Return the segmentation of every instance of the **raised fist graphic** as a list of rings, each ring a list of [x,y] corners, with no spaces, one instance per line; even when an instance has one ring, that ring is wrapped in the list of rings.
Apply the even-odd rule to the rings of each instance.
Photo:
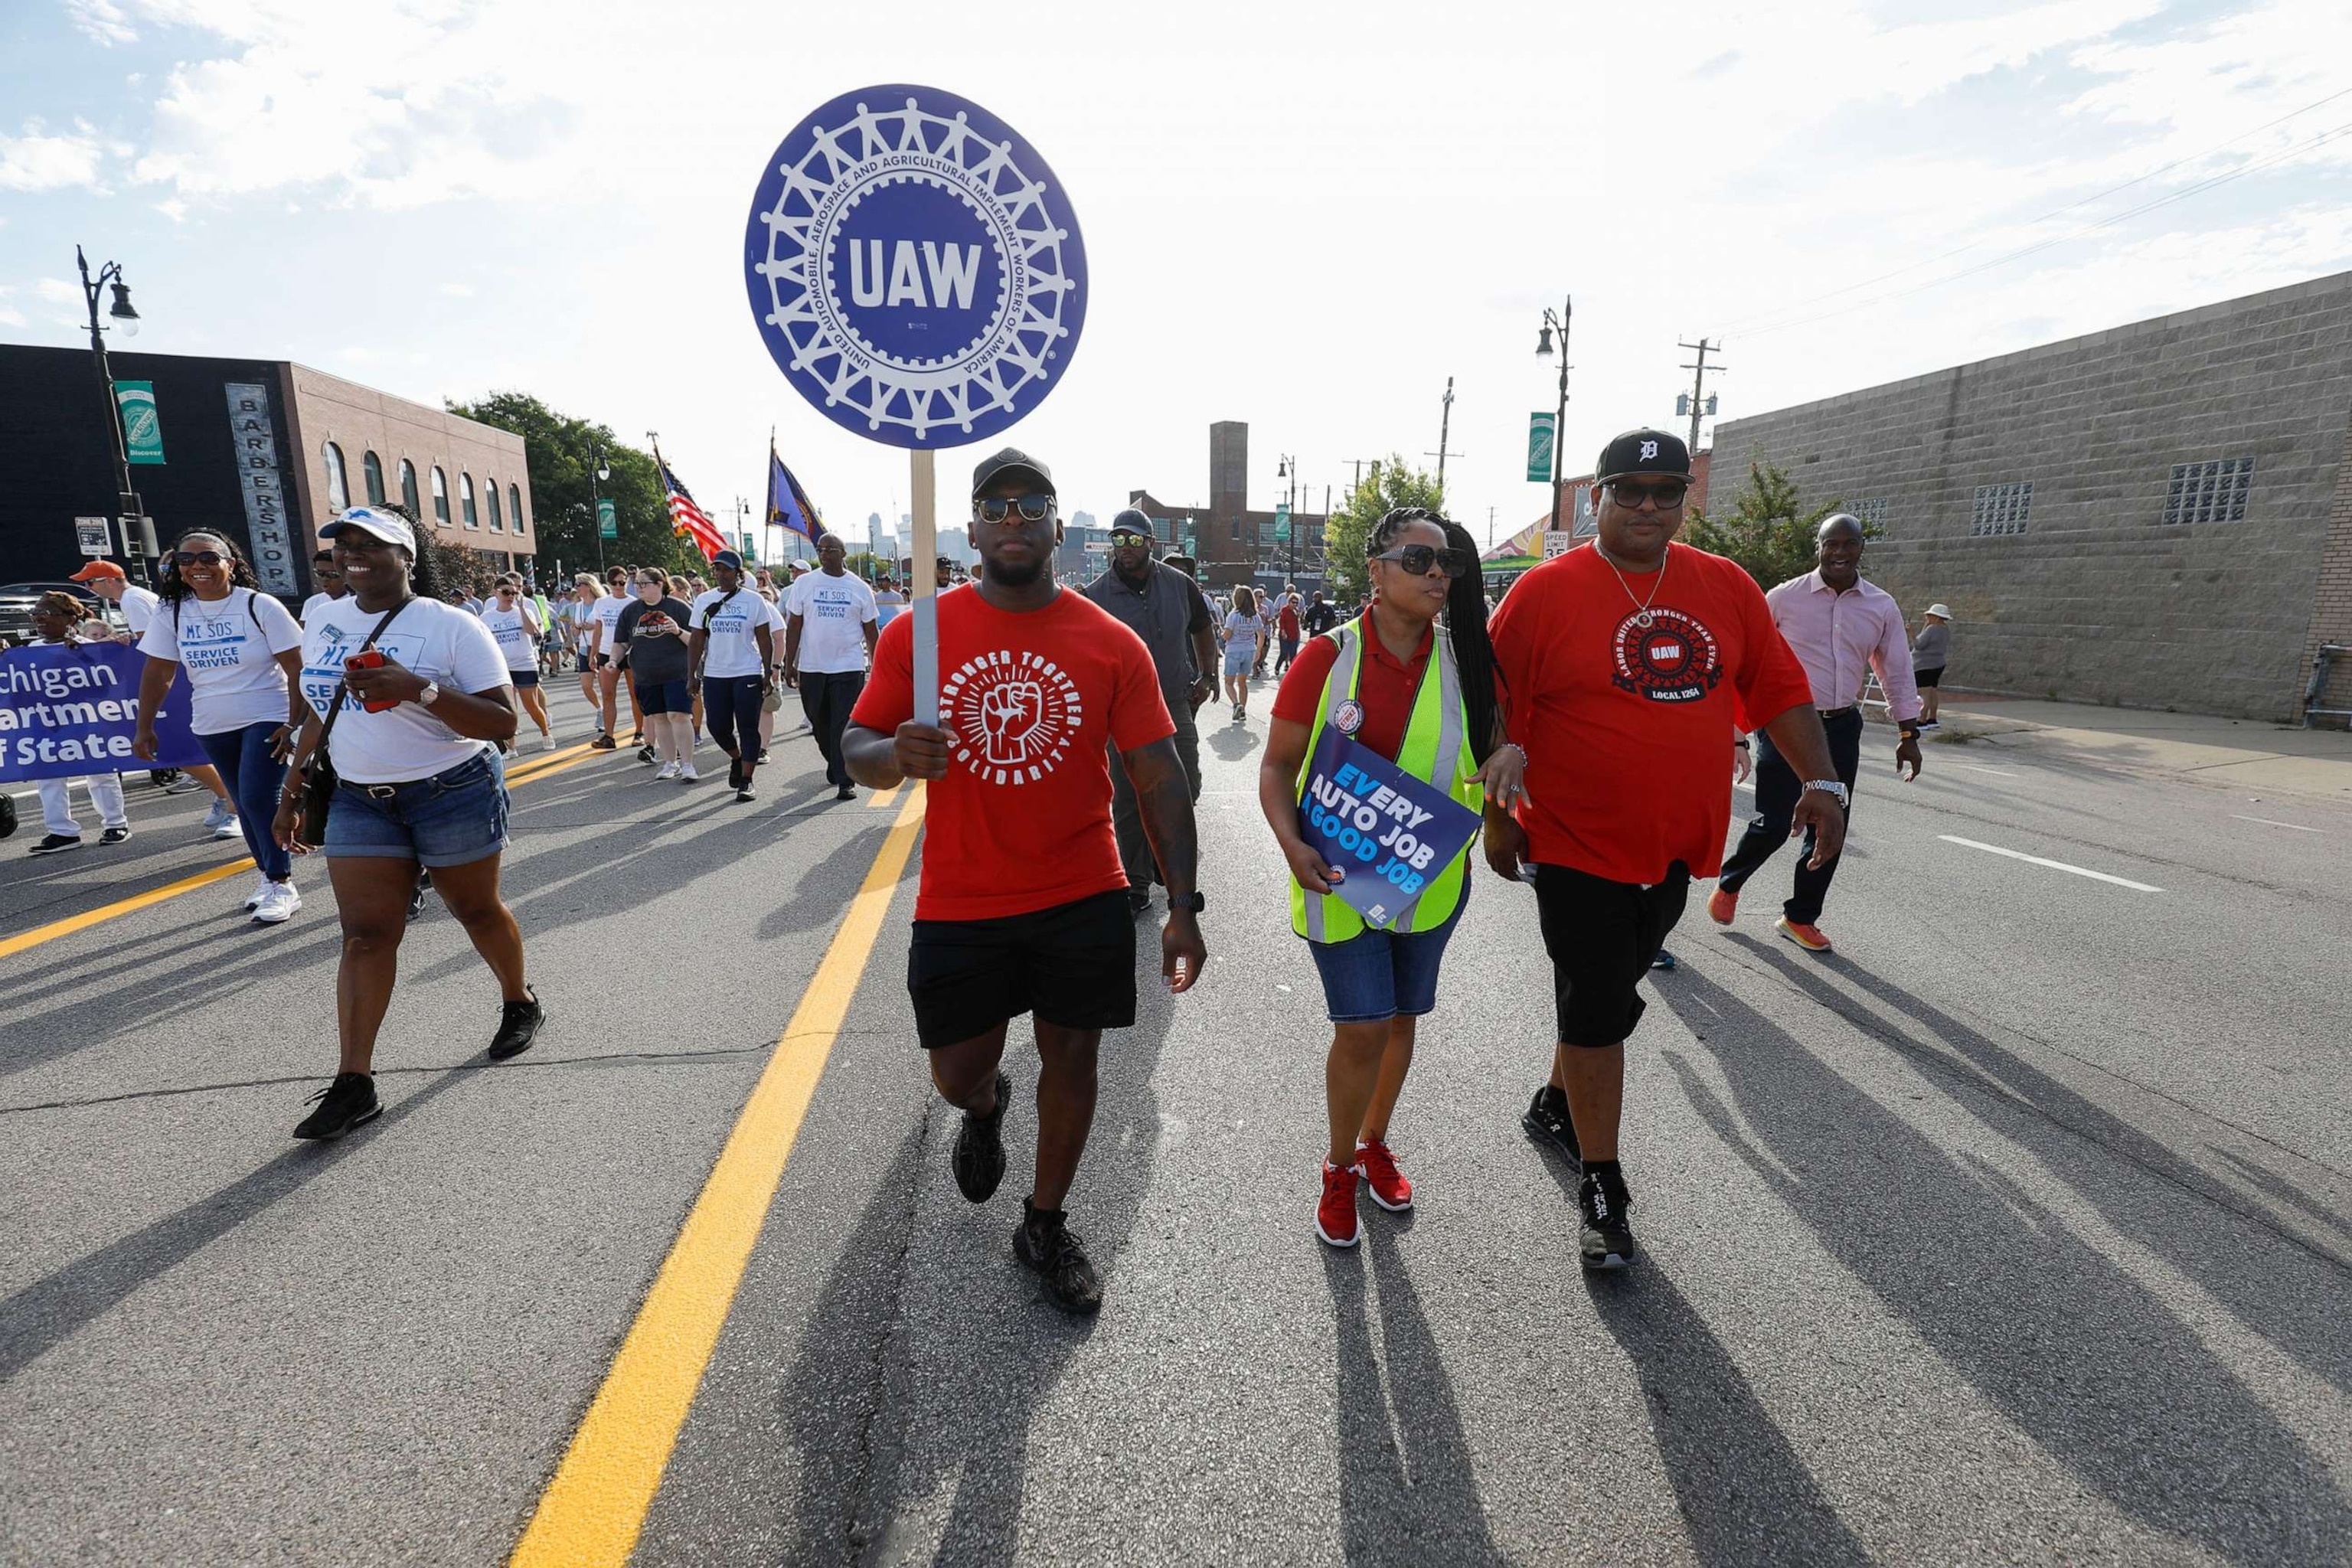
[[[1029,761],[1025,742],[1045,721],[1044,692],[1040,684],[1031,680],[1011,680],[991,687],[981,694],[981,715],[986,736],[985,761],[992,766],[1019,766]]]

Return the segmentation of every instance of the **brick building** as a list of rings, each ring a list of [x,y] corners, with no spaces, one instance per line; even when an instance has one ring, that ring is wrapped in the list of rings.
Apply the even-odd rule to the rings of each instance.
[[[1962,689],[2279,721],[2296,719],[2320,645],[2352,643],[2352,273],[2345,273],[1717,426],[1713,456],[1723,494],[1744,483],[1750,463],[1770,461],[1790,474],[1807,505],[1834,500],[1881,526],[1865,567],[1915,622],[1929,601],[1948,601],[1957,613],[1948,682]],[[2352,661],[2342,661],[2319,708],[2352,707]]]
[[[1297,510],[1292,516],[1292,538],[1287,543],[1276,540],[1277,515],[1274,510],[1248,508],[1249,447],[1247,424],[1224,420],[1210,426],[1210,500],[1207,505],[1179,506],[1161,501],[1145,490],[1130,490],[1128,502],[1150,515],[1163,544],[1198,558],[1201,580],[1217,587],[1243,584],[1279,586],[1284,581],[1295,581],[1304,590],[1324,586],[1325,514]]]
[[[297,603],[314,590],[309,569],[318,526],[348,503],[403,500],[442,538],[471,548],[488,567],[532,567],[536,521],[521,437],[289,363],[116,353],[109,355],[116,381],[152,383],[163,461],[132,466],[131,477],[163,545],[195,526],[228,531],[251,558],[266,591]],[[117,514],[117,470],[91,355],[84,350],[0,344],[0,450],[11,458],[0,499],[0,542],[10,579],[60,579],[79,567],[74,518]]]

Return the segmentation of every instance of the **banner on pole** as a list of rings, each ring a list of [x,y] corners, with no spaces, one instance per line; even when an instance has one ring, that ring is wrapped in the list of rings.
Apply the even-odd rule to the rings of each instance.
[[[112,384],[121,418],[127,459],[131,465],[162,465],[165,462],[155,395],[152,382],[118,380]]]
[[[1429,882],[1469,844],[1481,825],[1479,816],[1437,789],[1327,723],[1310,759],[1307,791],[1299,807],[1301,833],[1327,864],[1348,874],[1332,892],[1373,927],[1390,927],[1412,910]],[[1335,719],[1351,703],[1334,708]]]
[[[1557,433],[1555,411],[1531,413],[1528,437],[1527,472],[1528,482],[1549,482],[1553,477]]]
[[[137,728],[139,686],[147,660],[133,646],[117,643],[28,645],[0,652],[0,782],[202,764],[206,755],[190,730],[189,689],[184,676],[173,679],[155,721],[158,754],[152,763],[134,758],[131,745]]]
[[[616,540],[618,535],[615,503],[611,499],[599,498],[596,502],[599,534],[601,538],[607,540]]]

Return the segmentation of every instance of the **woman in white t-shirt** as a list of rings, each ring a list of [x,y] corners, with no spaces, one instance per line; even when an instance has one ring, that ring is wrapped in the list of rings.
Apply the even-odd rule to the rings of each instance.
[[[394,986],[397,956],[419,868],[432,871],[433,886],[499,980],[503,1013],[488,1054],[501,1060],[529,1047],[544,1015],[526,979],[522,936],[499,891],[500,861],[507,840],[508,795],[498,743],[510,740],[518,727],[507,660],[480,618],[444,601],[430,555],[420,556],[412,522],[393,506],[352,507],[322,528],[352,589],[305,632],[299,689],[307,707],[298,759],[272,822],[273,838],[291,850],[299,845],[304,773],[321,746],[339,780],[324,826],[323,845],[344,935],[338,981],[339,1071],[294,1134],[302,1139],[333,1139],[380,1113],[372,1077],[374,1042]]]
[[[625,695],[630,707],[633,726],[632,745],[643,745],[643,715],[634,690],[625,678],[624,667],[614,647],[614,633],[618,618],[634,600],[629,569],[614,565],[605,573],[606,592],[589,606],[593,621],[593,638],[589,650],[597,668],[598,695],[591,700],[598,703],[599,733],[591,743],[592,749],[610,751],[617,748],[616,730],[619,697]]]
[[[500,649],[518,699],[541,732],[544,751],[555,749],[544,696],[540,687],[540,644],[544,626],[532,602],[523,595],[520,575],[510,571],[496,579],[489,603],[480,611],[480,618]]]
[[[1233,719],[1237,722],[1245,719],[1249,679],[1256,659],[1262,657],[1265,641],[1265,625],[1258,613],[1256,595],[1249,586],[1238,584],[1234,591],[1232,607],[1223,621],[1224,650],[1222,666],[1227,695],[1233,705]]]
[[[199,531],[184,535],[166,556],[158,605],[138,646],[146,657],[132,752],[151,763],[158,753],[151,716],[160,711],[175,674],[184,673],[191,695],[192,730],[236,805],[240,828],[258,870],[244,906],[259,924],[283,923],[301,904],[290,878],[290,858],[267,833],[299,708],[292,679],[300,670],[301,630],[283,604],[258,590],[257,576],[232,540],[221,534]]]
[[[730,784],[740,803],[755,799],[752,779],[761,753],[758,722],[765,698],[777,679],[778,653],[772,633],[779,621],[776,608],[743,581],[743,561],[737,552],[722,550],[711,561],[718,585],[692,601],[693,621],[689,637],[689,689],[702,697],[712,739],[730,756]]]

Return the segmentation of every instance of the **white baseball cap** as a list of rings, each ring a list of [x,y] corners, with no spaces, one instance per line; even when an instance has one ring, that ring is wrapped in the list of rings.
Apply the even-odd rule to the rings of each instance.
[[[1928,616],[1938,617],[1948,621],[1954,618],[1953,614],[1948,605],[1942,603],[1937,603],[1930,605],[1925,613]]]
[[[346,528],[354,529],[383,542],[405,548],[414,558],[417,551],[416,536],[410,524],[395,513],[364,506],[348,508],[320,528],[318,534],[322,541],[331,540]]]

